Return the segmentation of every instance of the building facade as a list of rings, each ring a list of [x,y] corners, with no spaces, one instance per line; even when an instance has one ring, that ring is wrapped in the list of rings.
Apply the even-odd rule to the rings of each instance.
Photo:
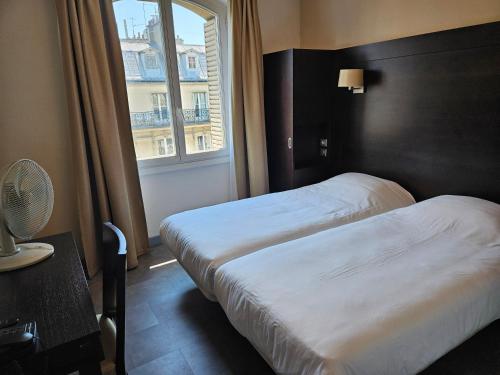
[[[120,40],[125,70],[133,136],[137,159],[148,159],[175,155],[175,132],[172,123],[173,116],[166,75],[167,70],[161,35],[161,25],[157,17],[151,17],[143,34],[131,37],[127,36]],[[182,120],[185,139],[186,153],[191,154],[217,150],[224,147],[224,137],[220,113],[218,72],[211,68],[207,62],[207,52],[210,59],[217,55],[215,49],[211,52],[213,22],[209,20],[205,24],[205,45],[185,44],[181,37],[176,39],[177,62],[179,75],[182,109],[177,110],[177,119]],[[217,95],[210,95],[213,91]]]

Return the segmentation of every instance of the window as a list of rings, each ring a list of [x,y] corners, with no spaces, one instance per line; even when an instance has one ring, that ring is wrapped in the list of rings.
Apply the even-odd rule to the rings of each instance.
[[[163,156],[161,155],[166,155],[166,142],[165,138],[161,139],[156,140],[157,145],[157,151],[158,155]]]
[[[198,136],[197,137],[197,144],[198,150],[202,151],[203,150],[205,149],[205,137],[204,135],[200,135]]]
[[[156,137],[154,141],[154,146],[153,144],[154,149],[153,152],[154,152],[156,156],[160,157],[165,156],[169,156],[174,154],[173,141],[173,139],[169,137],[170,138],[162,137]]]
[[[194,92],[193,95],[194,113],[195,119],[199,122],[208,121],[209,119],[209,112],[207,104],[207,93],[205,92]]]
[[[160,162],[182,162],[226,155],[226,142],[225,121],[227,111],[222,90],[224,79],[227,75],[227,57],[225,19],[226,9],[222,3],[206,0],[114,0],[113,4],[126,73],[127,89],[132,128],[137,157],[143,165],[156,165]],[[144,24],[136,24],[133,36],[127,35],[126,24],[130,18],[144,20]],[[152,164],[148,163],[148,159],[158,159]]]
[[[140,76],[140,74],[139,67],[137,62],[135,53],[134,53],[130,51],[125,51],[127,52],[123,52],[123,58],[126,76],[129,77],[136,77]]]
[[[168,155],[173,155],[174,153],[173,142],[172,138],[166,138],[167,152]]]
[[[155,54],[151,53],[148,53],[144,55],[144,60],[146,69],[157,69],[159,68],[158,61]]]
[[[193,101],[195,109],[203,109],[207,108],[207,93],[205,92],[194,92],[193,95]]]
[[[166,93],[152,93],[153,110],[155,114],[158,118],[158,120],[162,121],[160,120],[168,121],[169,117],[167,106],[167,98]]]
[[[188,65],[189,69],[196,69],[196,57],[194,56],[188,56]]]

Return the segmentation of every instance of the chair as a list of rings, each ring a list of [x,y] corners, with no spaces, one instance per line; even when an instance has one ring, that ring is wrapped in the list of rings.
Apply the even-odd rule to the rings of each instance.
[[[103,225],[102,234],[103,240],[102,244],[103,260],[103,313],[96,316],[101,330],[101,340],[104,351],[105,359],[101,363],[101,371],[103,375],[125,375],[125,308],[126,268],[126,240],[122,232],[111,223],[107,222]]]

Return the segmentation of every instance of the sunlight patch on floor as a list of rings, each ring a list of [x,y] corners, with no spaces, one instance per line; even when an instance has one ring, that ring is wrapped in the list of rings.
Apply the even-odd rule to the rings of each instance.
[[[153,269],[167,265],[172,263],[176,263],[178,261],[174,259],[175,260],[172,260],[156,264],[149,267],[150,270]]]

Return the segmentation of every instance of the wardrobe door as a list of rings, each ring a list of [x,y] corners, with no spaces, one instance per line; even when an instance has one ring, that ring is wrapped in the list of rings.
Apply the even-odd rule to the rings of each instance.
[[[332,63],[332,51],[310,50],[294,50],[293,94],[294,172],[294,188],[318,182],[328,177],[329,162],[333,143],[331,132],[335,110],[334,95],[337,85],[334,79],[335,70]]]
[[[293,87],[294,83],[293,74],[293,50],[287,50],[264,55],[264,91],[266,131],[270,191],[274,192],[286,190],[293,188]]]

